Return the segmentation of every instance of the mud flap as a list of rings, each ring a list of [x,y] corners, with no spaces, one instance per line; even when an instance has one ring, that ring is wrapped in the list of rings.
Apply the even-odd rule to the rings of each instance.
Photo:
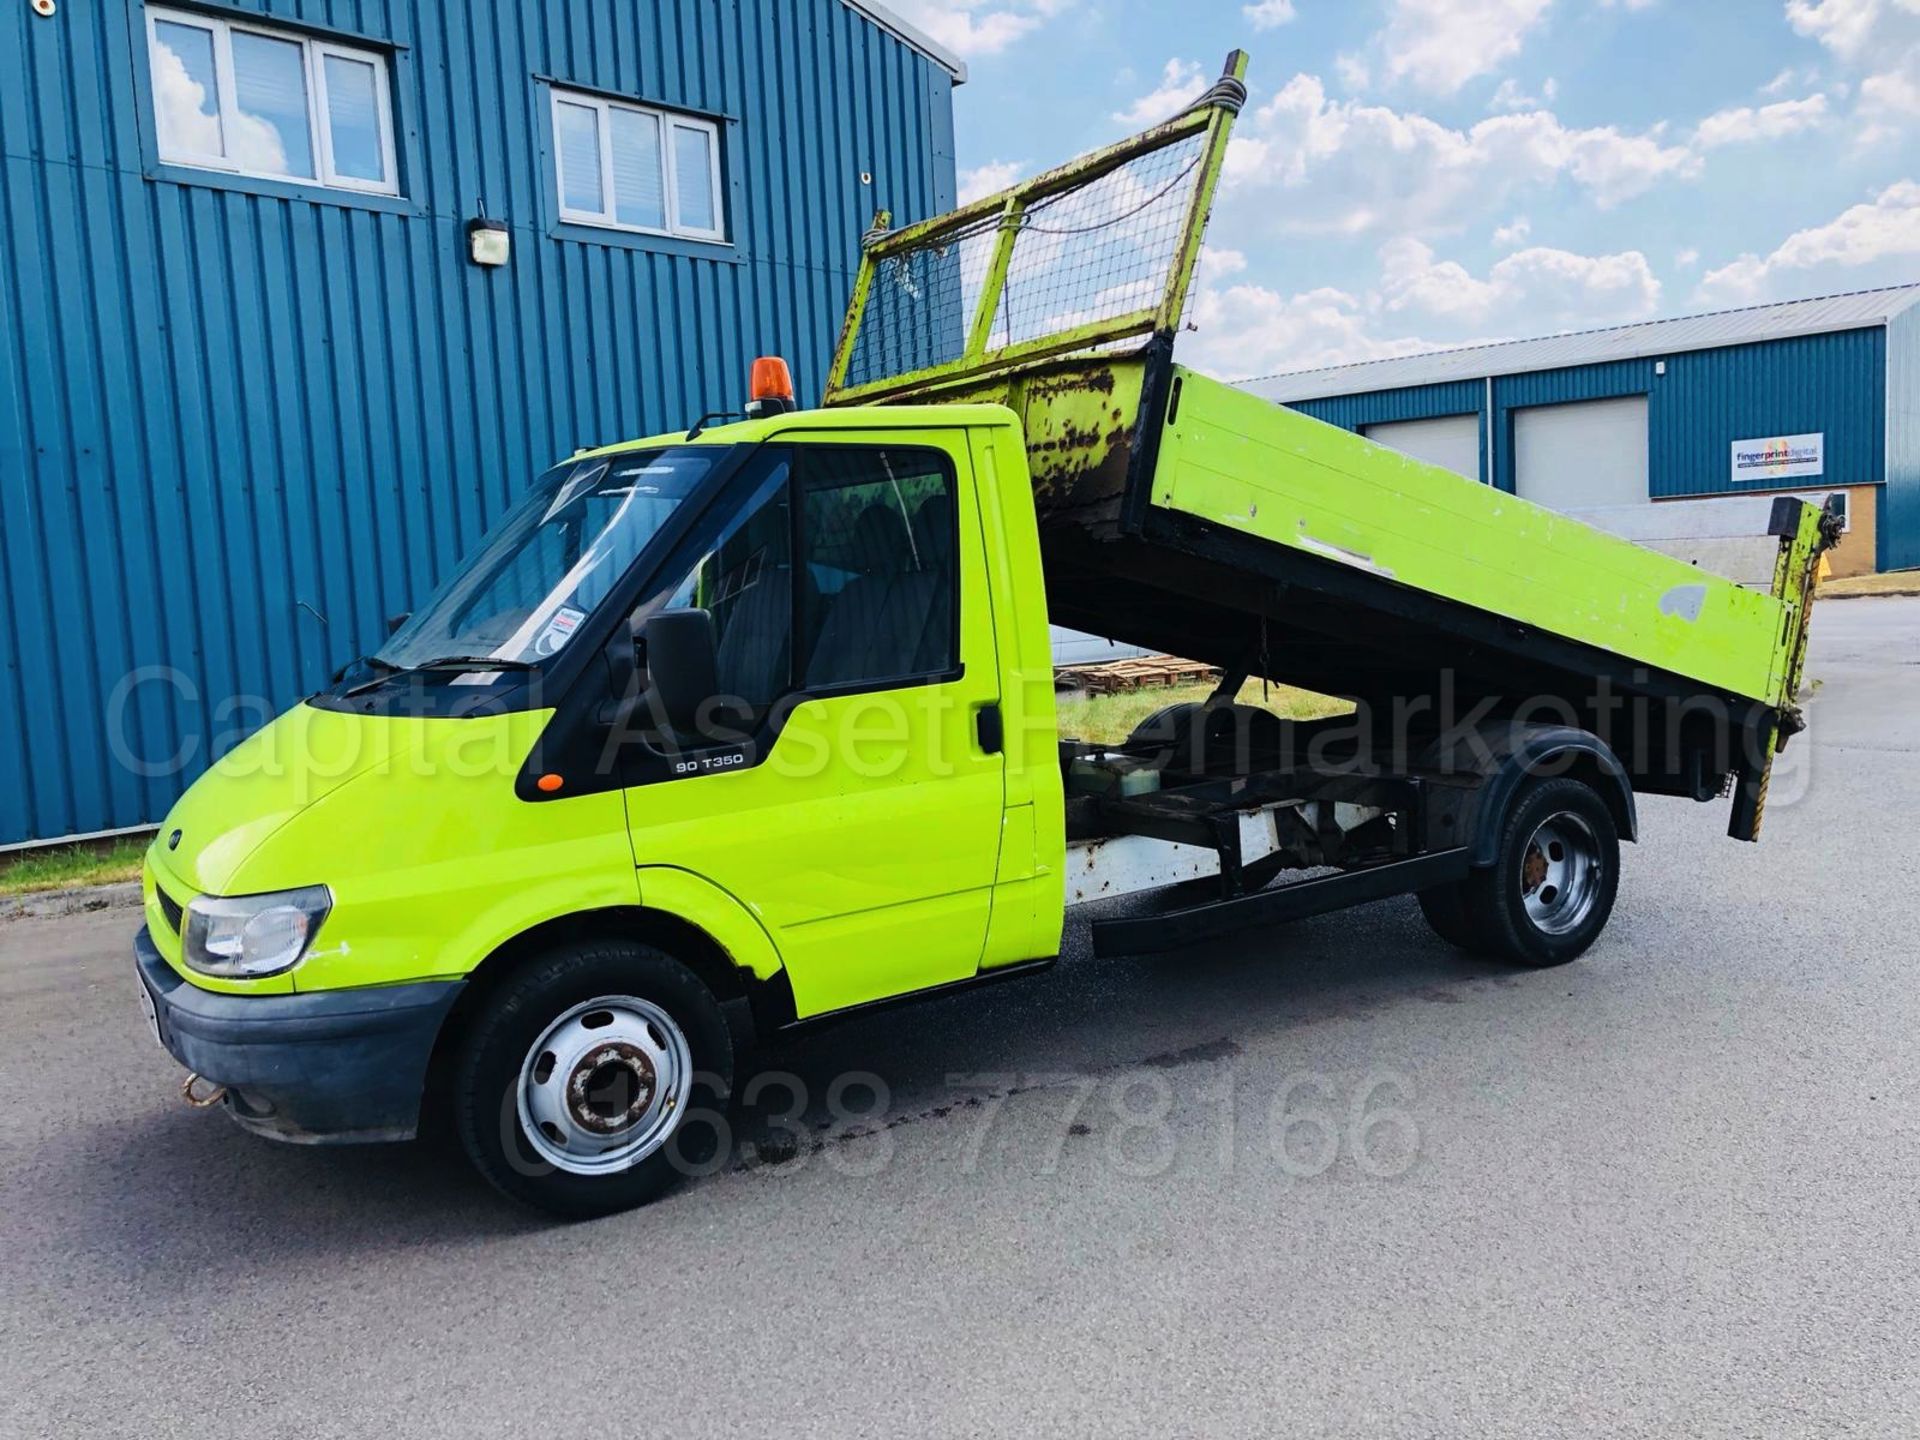
[[[1769,786],[1778,746],[1776,742],[1777,726],[1770,716],[1744,728],[1745,750],[1737,776],[1727,834],[1733,839],[1757,843],[1761,835]]]

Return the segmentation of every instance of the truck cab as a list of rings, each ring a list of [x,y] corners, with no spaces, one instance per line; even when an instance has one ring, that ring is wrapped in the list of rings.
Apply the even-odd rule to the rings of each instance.
[[[461,1046],[519,992],[530,956],[594,957],[621,972],[646,957],[699,989],[623,1010],[611,981],[550,977],[536,1036],[516,1035],[498,1079],[525,1110],[520,1154],[492,1156],[511,1187],[552,1204],[609,1180],[625,1204],[668,1170],[635,1185],[631,1154],[652,1132],[644,1122],[693,1107],[696,1075],[728,1076],[743,1035],[1053,957],[1062,927],[1064,823],[1044,589],[1022,434],[1003,406],[939,406],[790,413],[580,453],[540,476],[470,559],[377,650],[221,760],[169,814],[147,860],[140,968],[160,1036],[185,1066],[221,1085],[231,1115],[253,1130],[287,1140],[390,1139],[413,1134],[430,1073],[488,1066]],[[560,1012],[604,1001],[550,1034]],[[470,1138],[500,1130],[468,1114]],[[529,1188],[515,1168],[551,1171]]]

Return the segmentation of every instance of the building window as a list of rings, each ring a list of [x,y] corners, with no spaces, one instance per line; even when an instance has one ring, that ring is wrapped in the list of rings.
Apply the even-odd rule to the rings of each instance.
[[[553,120],[560,213],[563,220],[658,235],[719,242],[726,238],[720,180],[719,129],[713,121],[557,89],[553,90]]]
[[[249,176],[290,180],[385,195],[398,194],[387,62],[383,54],[306,35],[195,12],[147,8],[152,83],[161,161]]]

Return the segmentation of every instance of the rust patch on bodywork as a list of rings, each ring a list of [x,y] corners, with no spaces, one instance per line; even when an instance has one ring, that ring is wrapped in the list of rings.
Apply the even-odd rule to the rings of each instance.
[[[1116,505],[1124,491],[1136,440],[1144,365],[1137,357],[1102,357],[1076,361],[1024,379],[1019,397],[1011,401],[1023,416],[1036,506],[1043,522],[1067,512]]]

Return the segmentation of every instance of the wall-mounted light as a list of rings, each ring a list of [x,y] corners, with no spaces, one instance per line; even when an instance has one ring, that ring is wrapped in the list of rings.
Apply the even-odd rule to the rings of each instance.
[[[50,18],[55,14],[57,6],[54,0],[31,0],[31,7],[36,14],[43,18]]]
[[[476,265],[486,267],[501,267],[509,263],[511,251],[511,237],[507,223],[482,216],[469,221],[467,226],[470,260]]]

